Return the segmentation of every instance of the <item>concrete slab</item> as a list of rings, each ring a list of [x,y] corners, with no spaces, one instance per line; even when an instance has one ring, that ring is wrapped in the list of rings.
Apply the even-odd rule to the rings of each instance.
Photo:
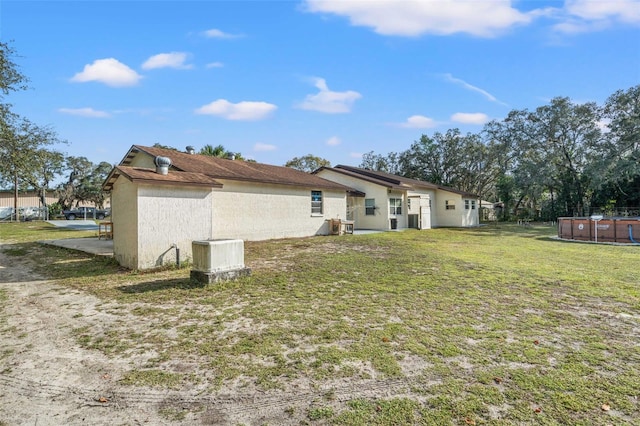
[[[69,229],[78,230],[98,230],[98,225],[95,221],[91,220],[51,220],[47,222],[57,227],[61,227]]]
[[[96,236],[95,238],[85,238],[67,239],[51,240],[39,241],[43,244],[75,250],[101,256],[113,256],[113,240],[98,239]]]

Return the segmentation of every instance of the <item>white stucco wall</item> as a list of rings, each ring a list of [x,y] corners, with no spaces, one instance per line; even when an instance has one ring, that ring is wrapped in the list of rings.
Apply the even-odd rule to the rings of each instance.
[[[462,227],[462,216],[464,213],[464,207],[461,195],[445,191],[437,190],[435,198],[432,202],[432,212],[436,222],[431,225],[437,227]],[[448,200],[455,205],[455,209],[449,210],[446,209],[446,200]]]
[[[192,241],[210,238],[211,233],[212,203],[211,189],[187,187],[138,185],[121,176],[115,183],[111,192],[112,208],[114,255],[120,265],[133,269],[146,269],[176,262],[176,251],[170,246],[175,243],[180,250],[181,261],[189,261],[192,256]]]
[[[470,198],[463,198],[462,202],[463,206],[462,227],[473,227],[479,225],[479,200]],[[464,209],[466,199],[469,201],[469,209]],[[474,207],[473,203],[475,203],[475,209]]]
[[[213,221],[212,238],[233,238],[247,240],[260,240],[329,234],[328,220],[334,218],[346,219],[346,193],[342,191],[332,191],[324,189],[314,189],[323,192],[323,213],[319,215],[311,215],[311,188],[220,180],[224,188],[214,189],[213,200]]]
[[[173,186],[161,186],[139,185],[138,193],[138,269],[150,268],[176,262],[176,250],[172,247],[173,243],[180,249],[180,261],[190,261],[192,257],[192,241],[210,239],[212,234],[212,190],[208,188]]]

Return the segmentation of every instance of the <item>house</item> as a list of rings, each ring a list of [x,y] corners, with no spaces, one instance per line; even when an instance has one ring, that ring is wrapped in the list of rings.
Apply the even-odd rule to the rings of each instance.
[[[381,230],[415,228],[420,229],[427,229],[435,227],[471,227],[479,225],[479,196],[443,186],[382,172],[342,165],[334,167],[323,167],[313,172],[321,177],[349,187],[356,190],[349,193],[347,199],[347,220],[353,220],[356,229],[376,229]]]
[[[186,152],[134,145],[119,164],[112,169],[102,187],[111,194],[114,256],[121,265],[134,269],[146,269],[174,262],[179,251],[181,259],[192,259],[192,241],[216,239],[260,240],[330,234],[328,219],[346,216],[347,195],[352,193],[351,189],[337,182],[290,168],[195,154],[192,149]]]

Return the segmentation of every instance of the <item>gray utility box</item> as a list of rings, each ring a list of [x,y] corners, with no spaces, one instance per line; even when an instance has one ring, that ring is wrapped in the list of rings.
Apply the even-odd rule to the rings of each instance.
[[[242,276],[250,275],[250,269],[244,266],[244,244],[243,240],[235,239],[221,239],[217,240],[192,241],[193,266],[190,277],[199,282],[206,283],[225,281],[235,279]]]

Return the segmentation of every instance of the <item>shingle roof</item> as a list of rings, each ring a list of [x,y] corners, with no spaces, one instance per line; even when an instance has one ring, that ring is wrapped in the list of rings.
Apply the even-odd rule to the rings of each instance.
[[[338,165],[333,168],[327,168],[337,172],[362,179],[388,188],[400,190],[420,189],[438,189],[454,193],[473,198],[478,198],[477,195],[446,186],[439,185],[424,181],[417,180],[383,172],[343,165]]]
[[[168,176],[186,173],[203,175],[213,180],[222,179],[303,187],[315,189],[328,189],[344,191],[348,191],[352,189],[345,186],[322,178],[318,176],[287,167],[270,165],[254,162],[226,159],[203,155],[193,154],[167,149],[133,145],[118,167],[126,166],[132,162],[133,158],[141,152],[154,157],[160,156],[170,158],[172,165]]]
[[[110,190],[113,184],[118,177],[122,175],[132,181],[144,183],[152,183],[168,185],[194,186],[209,187],[222,187],[221,183],[210,177],[199,173],[182,172],[178,173],[169,173],[166,175],[159,174],[154,169],[126,166],[116,166],[110,173],[104,184],[105,190]]]

